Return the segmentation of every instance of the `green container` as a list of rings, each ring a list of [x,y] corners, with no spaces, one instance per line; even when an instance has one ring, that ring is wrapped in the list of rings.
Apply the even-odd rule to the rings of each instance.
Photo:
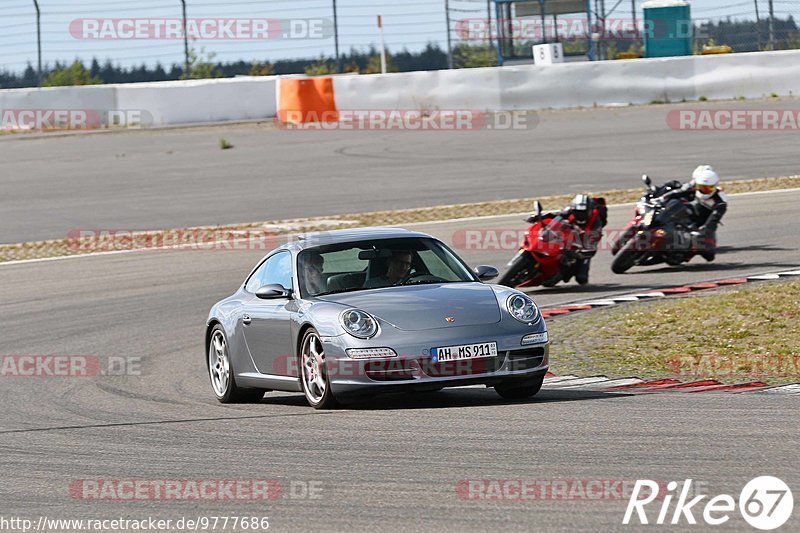
[[[645,57],[664,57],[693,55],[692,38],[693,28],[690,11],[690,5],[685,0],[652,0],[642,4],[644,24],[643,34]]]

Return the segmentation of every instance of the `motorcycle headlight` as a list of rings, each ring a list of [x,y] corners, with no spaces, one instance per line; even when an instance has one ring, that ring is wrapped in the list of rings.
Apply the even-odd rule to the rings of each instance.
[[[340,321],[344,329],[350,334],[358,338],[366,339],[372,337],[378,333],[378,325],[374,317],[363,311],[358,309],[350,309],[341,313],[340,317]]]
[[[540,314],[538,309],[534,302],[529,298],[518,294],[513,294],[507,300],[506,305],[509,312],[514,318],[524,323],[530,323],[534,322],[539,318]]]

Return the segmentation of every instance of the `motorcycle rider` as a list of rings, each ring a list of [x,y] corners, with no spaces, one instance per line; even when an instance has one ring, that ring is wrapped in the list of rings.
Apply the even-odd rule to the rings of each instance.
[[[553,286],[560,281],[568,282],[573,274],[577,283],[583,285],[588,284],[591,258],[596,254],[598,244],[602,237],[602,230],[607,222],[607,210],[604,198],[596,198],[583,194],[577,194],[573,199],[568,207],[561,211],[552,214],[551,216],[561,216],[576,228],[577,232],[575,238],[580,245],[580,249],[573,268],[569,270],[563,267],[559,276],[543,283],[544,286]]]
[[[663,205],[674,199],[684,199],[689,200],[694,214],[693,221],[697,227],[697,231],[691,233],[703,250],[699,253],[703,258],[710,262],[715,259],[716,247],[716,231],[719,223],[727,209],[727,200],[725,195],[719,187],[720,178],[711,165],[700,165],[692,172],[692,180],[680,188],[669,192],[660,197],[657,201]]]

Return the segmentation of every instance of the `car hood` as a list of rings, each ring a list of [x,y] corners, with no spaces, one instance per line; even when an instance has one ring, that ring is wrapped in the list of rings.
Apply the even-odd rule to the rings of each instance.
[[[478,282],[395,287],[327,295],[318,299],[361,309],[386,322],[402,330],[415,331],[448,327],[471,326],[496,323],[501,320],[500,310],[493,290],[487,285]],[[447,317],[451,317],[454,321],[448,322]]]

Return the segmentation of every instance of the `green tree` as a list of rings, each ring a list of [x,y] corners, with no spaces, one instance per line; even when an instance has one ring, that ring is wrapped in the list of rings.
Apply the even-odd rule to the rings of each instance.
[[[365,74],[373,74],[382,73],[381,66],[381,58],[379,53],[376,53],[369,56],[366,67],[364,71]],[[397,72],[398,70],[392,59],[392,56],[387,51],[386,56],[386,72]]]
[[[193,47],[189,51],[189,73],[183,73],[180,79],[201,79],[218,78],[222,76],[213,61],[216,56],[214,53],[206,53],[204,46],[198,53]]]
[[[352,62],[345,64],[343,68],[343,72],[346,73],[356,73],[356,74],[360,73],[360,69],[358,65],[355,61],[352,61]]]
[[[470,68],[489,67],[497,65],[497,59],[495,51],[491,46],[481,45],[471,45],[461,44],[455,47],[453,54],[453,64],[455,68]]]
[[[305,74],[309,76],[322,76],[336,73],[336,68],[334,62],[321,55],[318,60],[305,68]]]
[[[266,63],[254,62],[251,67],[249,73],[250,76],[269,76],[274,75],[274,67],[271,63],[267,62]]]
[[[618,53],[619,53],[616,41],[607,41],[605,48],[606,59],[611,60],[617,59]]]
[[[787,49],[800,49],[800,33],[796,32],[787,38]]]
[[[64,86],[89,85],[103,84],[102,80],[96,76],[92,76],[80,61],[76,60],[68,67],[59,66],[54,70],[43,80],[42,85],[47,87]]]

